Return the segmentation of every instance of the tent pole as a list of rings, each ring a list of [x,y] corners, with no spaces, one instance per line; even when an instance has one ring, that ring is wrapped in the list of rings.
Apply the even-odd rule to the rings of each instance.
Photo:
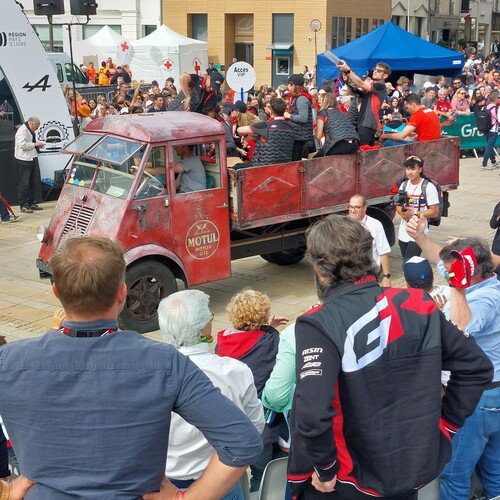
[[[410,0],[408,0],[407,9],[407,30],[410,34],[411,33],[410,24]]]

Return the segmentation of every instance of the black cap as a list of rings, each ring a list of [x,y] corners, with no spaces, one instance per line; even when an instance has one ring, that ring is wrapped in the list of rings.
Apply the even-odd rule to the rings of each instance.
[[[288,79],[288,83],[291,83],[298,86],[304,86],[305,80],[303,75],[301,74],[292,74]]]
[[[209,76],[210,76],[210,84],[211,88],[215,90],[217,93],[220,89],[220,87],[224,81],[224,76],[217,72],[211,72]]]
[[[245,103],[241,101],[236,101],[233,105],[232,109],[240,112],[243,113],[247,112],[247,107]]]

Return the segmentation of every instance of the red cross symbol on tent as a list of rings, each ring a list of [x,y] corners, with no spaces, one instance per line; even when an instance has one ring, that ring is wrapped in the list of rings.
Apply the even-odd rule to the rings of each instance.
[[[173,64],[171,60],[167,59],[164,63],[164,67],[166,70],[170,70],[172,68]]]
[[[198,59],[195,59],[194,62],[194,69],[197,75],[198,74],[201,69],[200,63]]]
[[[127,42],[125,41],[121,43],[121,50],[125,52],[125,51],[129,50],[129,47]]]

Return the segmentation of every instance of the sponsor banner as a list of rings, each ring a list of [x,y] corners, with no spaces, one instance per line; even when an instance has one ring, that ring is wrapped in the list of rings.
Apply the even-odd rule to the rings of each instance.
[[[36,134],[36,139],[45,143],[38,155],[42,182],[52,184],[54,177],[54,171],[63,169],[69,159],[68,155],[60,155],[59,151],[67,145],[74,137],[71,119],[65,98],[53,67],[39,39],[27,19],[18,2],[3,0],[0,21],[0,80],[3,84],[2,102],[5,98],[10,108],[17,109],[15,126],[34,116],[40,119],[41,125]]]
[[[486,147],[486,141],[483,134],[477,130],[475,115],[472,113],[468,116],[457,116],[455,122],[451,125],[442,127],[442,136],[455,136],[460,137],[460,149],[463,150],[477,149]],[[500,147],[500,134],[496,140],[496,145]]]

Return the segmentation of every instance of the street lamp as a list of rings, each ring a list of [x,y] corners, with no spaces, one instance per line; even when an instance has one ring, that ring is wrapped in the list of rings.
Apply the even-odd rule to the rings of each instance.
[[[321,29],[322,25],[320,21],[317,19],[313,19],[310,23],[310,28],[314,33],[314,51],[315,49],[314,55],[315,65],[315,69],[316,71],[317,61],[317,53],[318,55],[317,48],[317,32]]]

